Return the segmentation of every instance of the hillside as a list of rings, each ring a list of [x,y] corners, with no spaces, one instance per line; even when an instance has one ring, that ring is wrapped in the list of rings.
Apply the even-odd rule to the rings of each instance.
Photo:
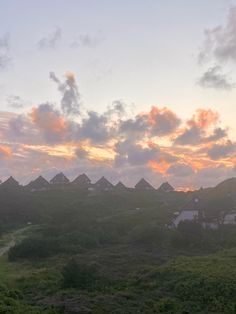
[[[217,229],[205,229],[194,221],[182,223],[175,229],[171,229],[167,226],[173,218],[176,211],[191,205],[198,196],[198,207],[210,205],[206,210],[210,214],[216,214],[215,207],[210,207],[215,199],[215,204],[226,197],[228,192],[228,182],[220,184],[222,195],[216,194],[218,187],[188,193],[178,192],[168,192],[125,190],[119,190],[91,194],[76,187],[52,189],[45,191],[32,192],[25,190],[0,189],[0,203],[2,234],[2,247],[11,237],[11,230],[20,229],[28,225],[26,233],[16,240],[16,245],[9,249],[8,256],[0,256],[0,278],[3,285],[1,292],[1,306],[14,314],[22,313],[63,313],[68,314],[75,313],[115,313],[119,314],[138,313],[199,313],[234,314],[236,306],[234,297],[236,290],[236,284],[234,279],[236,238],[236,225],[221,226]],[[235,207],[235,201],[233,197],[230,204]]]

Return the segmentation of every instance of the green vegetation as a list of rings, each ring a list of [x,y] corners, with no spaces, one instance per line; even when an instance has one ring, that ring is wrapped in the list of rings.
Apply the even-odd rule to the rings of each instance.
[[[1,249],[14,239],[13,247],[9,248],[8,255],[0,256],[0,313],[47,313],[91,313],[100,314],[113,313],[117,314],[148,313],[185,314],[189,313],[206,314],[236,314],[236,226],[221,226],[215,230],[202,228],[197,222],[182,222],[176,230],[166,227],[174,215],[193,195],[175,192],[163,194],[149,192],[143,193],[133,191],[121,194],[110,193],[87,197],[86,191],[66,190],[31,193],[20,191],[16,199],[10,198],[6,192],[3,201],[8,210],[0,242]],[[208,215],[217,214],[210,207]],[[213,198],[212,191],[208,201]],[[26,226],[29,221],[33,224]]]

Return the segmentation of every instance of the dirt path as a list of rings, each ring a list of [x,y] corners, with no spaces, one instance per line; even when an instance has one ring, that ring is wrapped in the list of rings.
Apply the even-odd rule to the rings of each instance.
[[[21,236],[23,232],[29,228],[30,227],[26,227],[19,229],[13,232],[12,233],[10,237],[10,240],[2,246],[0,248],[0,257],[7,253],[10,249],[12,247],[16,244],[17,239]]]

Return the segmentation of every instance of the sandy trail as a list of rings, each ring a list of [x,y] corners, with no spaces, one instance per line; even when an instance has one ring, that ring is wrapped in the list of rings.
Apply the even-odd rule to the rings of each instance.
[[[11,235],[10,240],[1,247],[0,248],[0,257],[7,253],[10,249],[11,248],[15,245],[18,238],[28,227],[23,227],[25,228],[18,229],[18,230],[13,232]]]

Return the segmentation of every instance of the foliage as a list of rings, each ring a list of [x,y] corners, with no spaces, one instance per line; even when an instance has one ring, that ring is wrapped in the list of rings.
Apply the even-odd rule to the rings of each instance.
[[[72,258],[64,267],[62,272],[63,278],[63,283],[64,287],[71,288],[83,289],[87,289],[94,285],[98,279],[97,270],[95,265],[89,265],[78,263],[78,261],[74,258]]]

